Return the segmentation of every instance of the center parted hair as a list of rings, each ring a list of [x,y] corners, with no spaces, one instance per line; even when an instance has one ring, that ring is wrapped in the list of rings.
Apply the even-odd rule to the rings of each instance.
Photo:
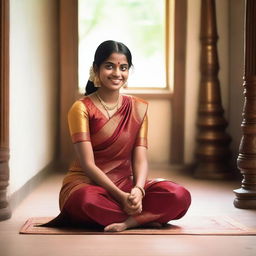
[[[100,65],[107,59],[108,59],[111,54],[116,53],[124,54],[126,56],[129,68],[132,66],[132,56],[130,51],[126,45],[120,42],[115,41],[111,40],[108,40],[101,43],[96,50],[94,57],[93,66],[94,67],[98,69],[99,69]],[[96,91],[97,91],[98,88],[94,86],[94,84],[92,81],[88,80],[85,91],[85,95],[88,95]]]

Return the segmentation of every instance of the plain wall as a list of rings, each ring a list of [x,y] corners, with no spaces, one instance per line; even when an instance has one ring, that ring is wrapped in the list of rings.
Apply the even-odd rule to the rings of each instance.
[[[148,127],[148,157],[150,164],[168,164],[170,160],[170,153],[171,131],[171,104],[170,100],[166,99],[148,99],[149,104],[148,113],[149,120]]]
[[[56,145],[58,122],[58,72],[59,68],[58,57],[58,8],[57,1],[47,0],[42,1],[32,0],[10,0],[10,157],[10,177],[8,191],[9,196],[20,188],[35,175],[51,163],[56,154]]]

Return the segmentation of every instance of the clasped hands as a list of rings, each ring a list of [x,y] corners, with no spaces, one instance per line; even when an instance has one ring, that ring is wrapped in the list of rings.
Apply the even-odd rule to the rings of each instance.
[[[143,195],[139,188],[136,187],[132,188],[132,189],[130,193],[124,193],[124,198],[123,196],[122,202],[123,210],[129,215],[136,215],[141,213],[142,211],[142,201]]]

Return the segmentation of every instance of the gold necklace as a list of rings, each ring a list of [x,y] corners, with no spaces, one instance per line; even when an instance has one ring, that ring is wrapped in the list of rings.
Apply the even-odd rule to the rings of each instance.
[[[106,104],[101,98],[98,93],[97,91],[96,94],[96,95],[101,105],[102,105],[105,110],[107,114],[109,119],[110,119],[111,115],[110,115],[109,111],[116,109],[114,108],[118,109],[119,97],[118,98],[118,99],[114,106],[111,106],[111,107]]]
[[[119,95],[117,101],[113,106],[108,106],[107,103],[106,104],[100,96],[99,95],[97,91],[96,94],[96,95],[98,99],[104,108],[110,111],[116,109],[119,103]]]

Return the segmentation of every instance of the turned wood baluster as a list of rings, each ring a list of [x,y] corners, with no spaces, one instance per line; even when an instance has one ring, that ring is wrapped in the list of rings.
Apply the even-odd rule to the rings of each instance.
[[[11,215],[8,203],[6,197],[6,189],[8,185],[9,177],[9,168],[8,164],[9,158],[9,0],[3,0],[0,4],[0,18],[1,22],[0,27],[0,37],[1,42],[0,57],[1,61],[0,70],[0,220],[8,219]]]
[[[243,177],[242,184],[240,189],[234,190],[236,197],[233,204],[238,208],[256,209],[256,22],[256,0],[246,0],[245,27],[245,34],[244,38],[245,48],[245,65],[243,81],[245,99],[243,111],[242,130],[242,137],[239,149],[239,155],[237,161],[237,165]]]
[[[227,123],[223,115],[224,111],[222,107],[221,100],[220,86],[218,77],[219,65],[218,61],[217,44],[218,37],[216,21],[215,0],[201,0],[201,30],[200,34],[201,46],[201,56],[200,65],[201,75],[199,101],[198,118],[197,124],[198,128],[196,154],[197,162],[197,166],[193,175],[198,178],[215,179],[222,179],[230,176],[229,160],[230,156],[229,144],[231,140],[230,136],[225,131]]]

